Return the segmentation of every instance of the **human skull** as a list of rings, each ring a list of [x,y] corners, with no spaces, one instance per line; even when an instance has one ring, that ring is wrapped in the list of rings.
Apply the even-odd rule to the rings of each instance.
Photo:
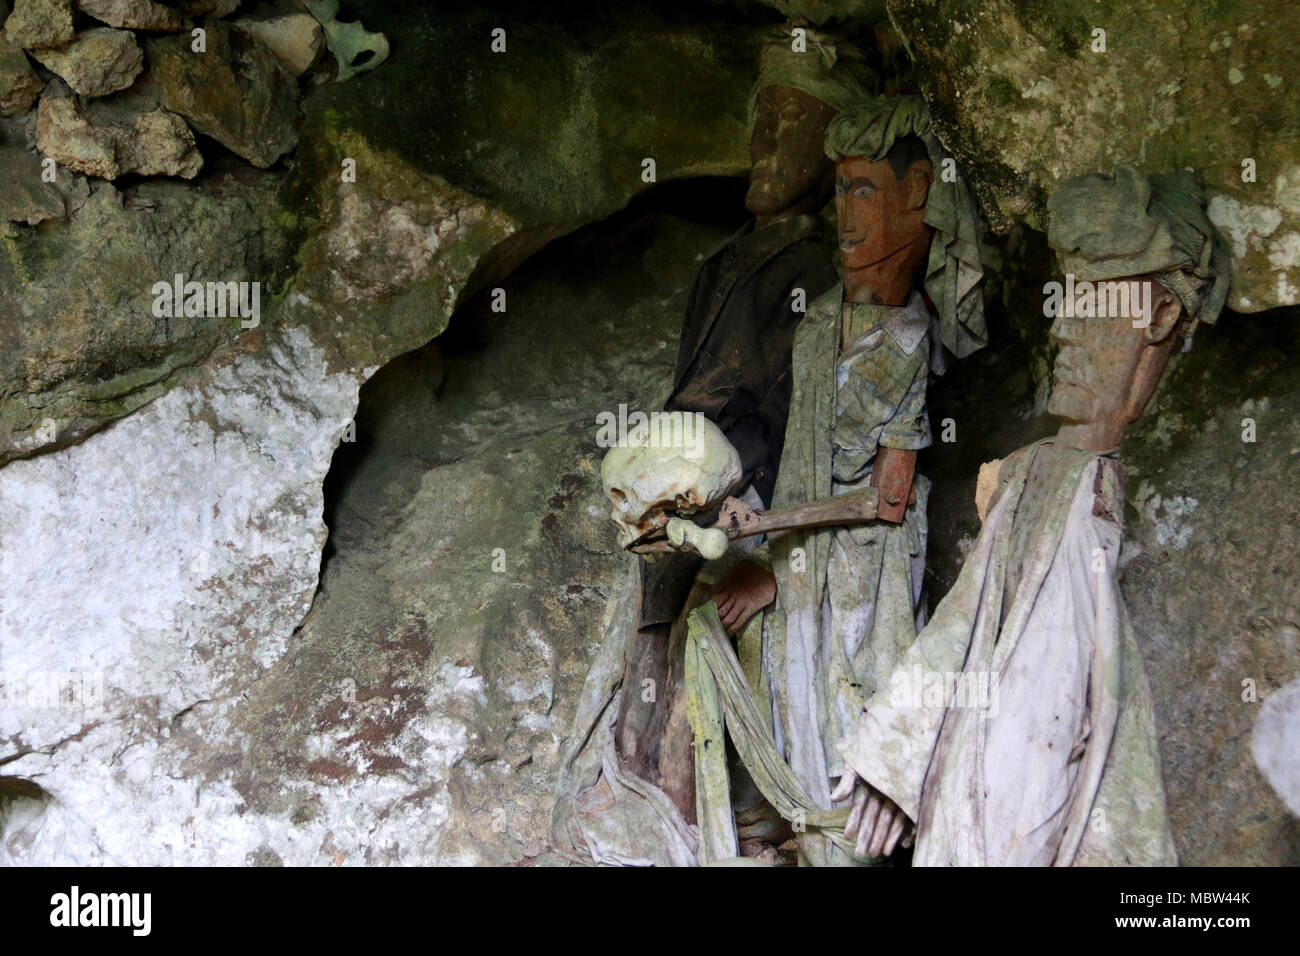
[[[620,543],[623,547],[664,528],[673,515],[686,515],[708,510],[723,500],[743,477],[739,455],[720,429],[702,414],[678,413],[658,413],[629,429],[625,441],[607,452],[601,467],[602,486],[613,505],[612,518],[618,527]]]

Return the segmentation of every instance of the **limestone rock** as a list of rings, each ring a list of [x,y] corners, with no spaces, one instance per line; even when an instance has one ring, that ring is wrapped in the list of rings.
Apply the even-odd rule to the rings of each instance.
[[[32,67],[21,47],[10,40],[0,32],[0,116],[12,116],[25,112],[33,103],[43,87],[43,83]]]
[[[394,155],[374,148],[353,135],[340,140],[343,151],[365,173],[346,183],[333,166],[330,176],[315,183],[310,201],[298,193],[303,183],[294,180],[286,185],[285,197],[312,207],[319,224],[297,253],[300,265],[286,309],[286,321],[309,325],[338,349],[340,360],[354,367],[374,367],[425,343],[445,329],[461,291],[482,257],[515,232],[519,224],[497,209],[442,178],[417,171]]]
[[[991,0],[963,11],[937,0],[890,0],[890,15],[915,57],[921,87],[931,105],[940,136],[967,174],[994,229],[1005,231],[1015,220],[1043,229],[1047,197],[1063,179],[1133,161],[1152,173],[1191,167],[1199,171],[1210,197],[1209,212],[1237,259],[1228,303],[1234,310],[1252,312],[1300,302],[1300,97],[1295,96],[1294,38],[1300,31],[1300,6],[1261,0],[1171,8],[1146,4],[1109,4],[1103,17],[1086,14],[1075,0]]]
[[[222,859],[236,863],[288,820],[256,815],[239,824],[237,789],[214,773],[211,787],[184,769],[191,754],[186,739],[201,724],[205,740],[223,750],[242,691],[284,656],[289,636],[311,603],[325,531],[321,518],[321,485],[335,445],[356,404],[358,377],[328,370],[323,350],[299,329],[254,354],[228,354],[130,419],[77,447],[0,470],[0,581],[7,598],[0,626],[0,655],[21,686],[19,707],[0,708],[0,759],[27,754],[5,765],[6,778],[39,779],[35,836],[25,826],[33,806],[5,807],[0,859],[73,859],[90,855],[108,860]],[[72,694],[44,696],[44,677],[57,672],[82,678]],[[11,598],[45,578],[42,601],[16,603]],[[134,808],[151,808],[137,825],[123,826]],[[107,583],[118,575],[131,585],[112,595]],[[160,735],[143,732],[149,724],[169,729]],[[178,838],[197,826],[198,841]],[[96,578],[104,588],[84,590]]]
[[[584,264],[537,270],[521,301],[556,333],[537,340],[492,331],[489,353],[457,364],[456,386],[436,397],[427,386],[427,363],[411,354],[385,370],[396,402],[363,415],[356,410],[358,374],[331,370],[330,349],[296,327],[254,354],[219,355],[157,402],[78,446],[0,469],[0,510],[23,504],[16,520],[1,527],[0,562],[0,585],[20,599],[0,622],[0,653],[31,690],[47,672],[76,674],[81,692],[61,708],[42,697],[0,717],[0,755],[6,776],[40,782],[26,804],[11,809],[0,839],[0,863],[81,862],[156,863],[511,863],[537,860],[545,841],[557,759],[612,590],[625,571],[604,515],[591,411],[670,385],[679,314],[698,256],[725,232],[695,227],[668,232],[634,256],[611,246],[600,264],[620,277],[593,295],[572,282]],[[345,424],[356,418],[356,435],[379,450],[330,520],[346,537],[349,552],[331,559],[327,582],[312,603],[323,536],[320,483]],[[534,397],[501,429],[500,373]],[[506,573],[492,572],[491,542],[507,547]],[[147,599],[113,581],[149,582]],[[66,635],[59,626],[75,606],[84,610]],[[626,317],[619,326],[599,320],[614,311]]]
[[[42,181],[40,158],[22,147],[0,147],[0,219],[32,225],[51,219],[62,218],[65,211],[64,202],[58,190],[53,184]]]
[[[185,21],[178,11],[153,0],[77,0],[77,6],[87,14],[113,27],[161,31],[176,31],[182,29]]]
[[[1296,680],[1272,694],[1263,702],[1252,733],[1251,750],[1257,765],[1269,783],[1295,816],[1300,817],[1300,680]]]
[[[120,172],[112,139],[105,131],[95,131],[71,97],[42,96],[36,124],[36,142],[41,151],[61,165],[95,176],[107,179],[115,178]]]
[[[161,109],[136,115],[132,129],[126,132],[126,138],[119,140],[119,161],[123,172],[134,172],[146,175],[165,175],[190,179],[202,168],[203,160],[196,147],[193,135],[183,120],[175,114]]]
[[[143,53],[131,32],[103,27],[89,30],[81,34],[71,43],[57,50],[45,49],[34,50],[33,54],[42,64],[65,80],[72,89],[84,96],[95,97],[104,95],[130,87],[143,68]]]
[[[46,224],[3,239],[5,253],[0,256],[0,465],[14,458],[75,443],[105,424],[143,407],[173,386],[180,371],[202,360],[219,343],[239,332],[238,323],[206,318],[161,318],[153,315],[151,285],[180,273],[199,281],[260,281],[267,297],[285,278],[292,251],[275,196],[280,177],[239,166],[238,175],[216,168],[193,184],[165,178],[141,181],[122,191],[102,180],[89,181],[89,196],[77,196],[70,172],[60,168],[59,185],[70,213],[66,223]]]
[[[159,179],[118,191],[60,168],[68,225],[22,231],[0,255],[0,463],[69,444],[142,406],[172,385],[178,371],[209,351],[220,335],[210,323],[154,319],[134,277],[200,271],[199,279],[284,276],[293,250],[315,222],[323,227],[300,252],[303,269],[285,306],[286,320],[306,324],[353,369],[380,364],[437,336],[455,306],[482,284],[495,282],[553,238],[610,214],[649,187],[641,180],[641,161],[652,149],[660,180],[742,174],[747,167],[746,106],[756,48],[753,30],[731,30],[714,14],[697,14],[685,25],[636,23],[615,31],[580,19],[571,32],[538,28],[528,19],[501,21],[521,43],[508,58],[485,59],[464,48],[415,44],[361,81],[317,86],[310,95],[306,133],[289,174],[255,174],[244,163],[209,155],[194,185]],[[152,65],[129,90],[79,103],[91,126],[124,122],[163,103],[135,96],[156,78]],[[424,6],[412,11],[414,35],[440,36],[441,13]],[[460,30],[487,34],[496,22],[481,9],[464,8]],[[186,33],[158,40],[175,44],[173,65],[180,74],[193,65]],[[341,182],[342,158],[356,161],[357,182]],[[410,89],[433,82],[445,95],[415,98]],[[668,87],[646,87],[649,74],[675,77]],[[64,176],[90,196],[69,194]],[[213,23],[212,39],[230,26]],[[130,100],[120,115],[106,111]]]
[[[37,142],[42,152],[60,164],[92,176],[111,179],[127,173],[194,177],[203,164],[192,133],[181,117],[162,109],[153,109],[128,115],[121,120],[111,119],[90,105],[84,109],[71,97],[47,95],[41,100],[36,129]]]
[[[64,0],[14,0],[13,10],[5,21],[5,32],[12,42],[26,49],[56,46],[69,42],[74,38],[73,12],[69,3]]]
[[[695,13],[685,25],[651,20],[617,30],[582,19],[562,30],[469,7],[457,30],[486,37],[499,25],[511,37],[508,56],[488,56],[469,44],[413,46],[362,79],[317,88],[305,104],[308,117],[292,177],[327,183],[337,179],[340,157],[356,156],[354,145],[393,143],[392,129],[428,130],[430,135],[407,138],[390,150],[407,163],[470,191],[517,222],[519,230],[475,276],[484,283],[501,276],[557,236],[616,211],[648,186],[640,177],[644,157],[654,156],[659,182],[697,176],[740,176],[749,172],[747,106],[758,51],[757,30],[728,28],[711,14]],[[445,29],[433,7],[411,11],[413,33],[436,35]],[[437,97],[411,97],[409,89],[428,83],[440,90]],[[648,76],[672,76],[672,84],[648,84]],[[385,102],[382,120],[374,105]]]
[[[189,37],[184,35],[150,40],[147,45],[153,74],[160,82],[166,107],[184,117],[196,131],[208,135],[258,167],[267,167],[296,146],[298,135],[297,85],[267,46],[246,32],[218,20],[207,24],[207,51],[201,56],[190,53]]]
[[[820,24],[832,19],[851,21],[856,24],[870,25],[887,17],[885,0],[761,0],[767,5],[773,7],[788,17],[804,17],[815,23]]]
[[[234,12],[240,5],[240,0],[180,0],[179,7],[189,17],[201,16],[224,17]]]
[[[242,19],[234,21],[235,26],[243,29],[269,48],[289,75],[296,78],[312,67],[320,57],[325,47],[324,33],[319,23],[310,14],[298,13],[270,17],[262,19]]]

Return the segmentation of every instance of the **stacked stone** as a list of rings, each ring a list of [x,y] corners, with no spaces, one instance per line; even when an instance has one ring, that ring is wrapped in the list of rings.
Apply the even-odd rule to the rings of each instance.
[[[204,164],[194,134],[207,135],[257,167],[268,168],[297,145],[299,78],[319,62],[327,44],[320,23],[295,0],[264,2],[240,19],[225,20],[238,9],[241,0],[185,0],[170,6],[150,0],[0,0],[0,152],[0,177],[9,186],[0,202],[0,219],[33,224],[64,215],[69,172],[110,180],[129,174],[193,178]],[[52,178],[43,159],[52,159],[60,168]]]

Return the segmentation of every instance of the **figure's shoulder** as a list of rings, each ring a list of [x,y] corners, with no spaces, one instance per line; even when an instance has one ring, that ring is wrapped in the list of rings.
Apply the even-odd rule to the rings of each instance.
[[[975,502],[977,514],[982,524],[986,520],[989,508],[1002,486],[1000,482],[1001,474],[1001,468],[1007,459],[994,459],[981,465],[978,472],[975,496]]]
[[[818,298],[838,283],[839,275],[824,245],[819,242],[799,242],[785,248],[766,262],[760,270],[762,284],[766,288],[779,287],[783,289],[802,288],[809,299]]]
[[[716,248],[701,261],[693,282],[693,291],[697,296],[710,291],[717,287],[723,282],[722,269],[723,259],[729,248],[729,241]]]
[[[838,278],[831,247],[819,236],[808,236],[800,239],[786,246],[774,256],[775,260],[785,263],[787,268],[796,268],[808,271],[826,271]]]
[[[977,512],[982,523],[986,518],[987,514],[1007,490],[1019,470],[1027,466],[1027,461],[1036,446],[1035,443],[1020,448],[999,459],[995,459],[981,465],[977,478],[976,499]]]
[[[843,290],[842,283],[836,280],[828,289],[817,296],[808,307],[807,313],[822,316],[834,315],[838,317],[843,301]]]
[[[1020,466],[1033,451],[1037,443],[1032,443],[1015,450],[999,460],[1003,466],[1013,469]]]

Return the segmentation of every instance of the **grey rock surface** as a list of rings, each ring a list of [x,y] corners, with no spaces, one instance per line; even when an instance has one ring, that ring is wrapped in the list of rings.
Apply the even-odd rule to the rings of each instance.
[[[1228,304],[1237,311],[1252,312],[1300,303],[1300,102],[1290,91],[1296,82],[1292,39],[1300,29],[1300,8],[1267,0],[1195,5],[1123,4],[1084,6],[1070,0],[994,0],[958,9],[934,0],[888,0],[889,15],[916,59],[916,78],[932,107],[939,135],[969,176],[993,227],[1003,232],[1017,221],[1044,230],[1047,197],[1065,178],[1133,162],[1152,172],[1198,169],[1210,196],[1209,213],[1237,260]]]
[[[74,91],[88,97],[102,96],[130,87],[143,68],[143,52],[130,31],[101,27],[88,30],[80,34],[71,43],[57,49],[35,49],[31,54],[46,67],[63,78]]]
[[[177,31],[184,26],[184,18],[178,10],[152,0],[77,0],[77,6],[82,11],[112,27],[138,29],[153,31]]]
[[[62,218],[65,212],[64,201],[55,185],[42,180],[40,158],[21,147],[0,147],[0,220],[35,225],[46,220]]]
[[[73,10],[68,0],[14,0],[12,11],[5,20],[5,32],[9,40],[26,49],[57,46],[71,41],[75,33],[74,26]]]
[[[152,72],[162,86],[164,104],[170,111],[180,114],[197,131],[215,139],[256,166],[266,168],[295,147],[298,137],[298,89],[269,48],[246,32],[221,21],[209,21],[206,26],[206,53],[192,54],[188,34],[151,39],[146,43]]]
[[[34,103],[44,84],[31,65],[21,47],[0,32],[0,116],[13,116],[23,113]]]

